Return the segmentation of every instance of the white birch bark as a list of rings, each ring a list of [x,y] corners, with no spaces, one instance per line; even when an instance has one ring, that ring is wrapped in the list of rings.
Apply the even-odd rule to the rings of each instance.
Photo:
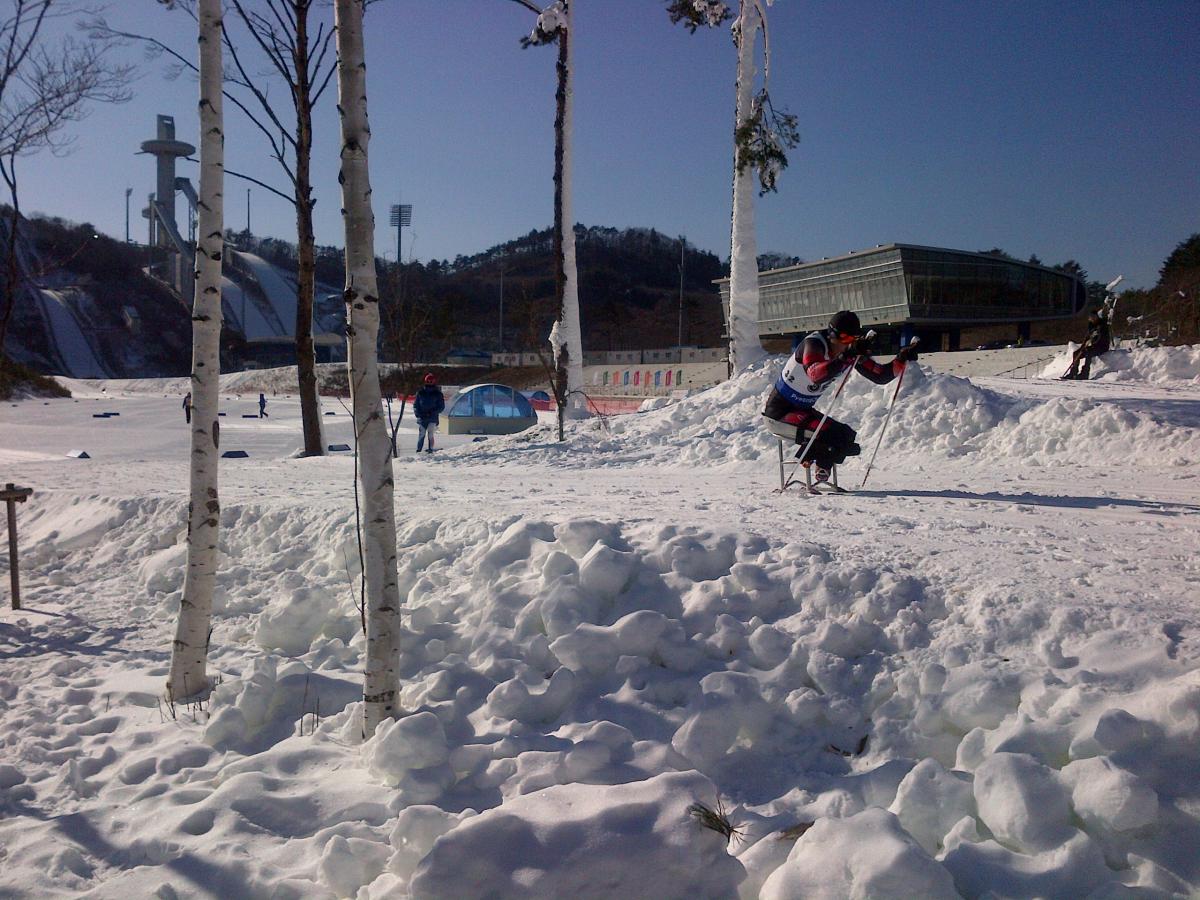
[[[374,226],[368,165],[369,132],[362,22],[364,0],[336,0],[335,19],[338,60],[338,85],[342,143],[340,175],[345,236],[346,284],[345,293],[348,321],[348,361],[362,500],[361,536],[364,556],[366,637],[363,737],[370,737],[381,722],[397,714],[398,660],[400,631],[395,519],[390,439],[384,418],[378,370],[377,345],[379,318],[377,279],[374,261]]]
[[[578,275],[572,201],[573,187],[572,174],[573,98],[573,49],[574,39],[572,7],[576,0],[568,0],[562,4],[566,22],[562,39],[566,39],[566,76],[563,130],[562,199],[562,241],[564,265],[564,292],[560,334],[568,355],[568,416],[576,418],[586,415],[586,401],[583,395],[583,358],[578,289]]]
[[[755,190],[753,168],[746,165],[739,175],[738,164],[739,149],[735,144],[732,212],[729,315],[730,357],[732,374],[737,375],[766,357],[758,334],[759,295],[754,207]],[[751,0],[742,0],[736,25],[738,54],[735,125],[738,129],[750,118],[756,72],[754,55],[757,35],[761,22],[757,4]]]
[[[167,696],[176,702],[203,694],[209,688],[206,663],[218,550],[220,509],[218,492],[220,336],[221,330],[221,277],[223,246],[223,122],[221,39],[222,0],[200,0],[198,5],[199,51],[200,188],[198,210],[198,238],[195,259],[195,290],[192,318],[193,340],[190,493],[186,572],[167,685]]]

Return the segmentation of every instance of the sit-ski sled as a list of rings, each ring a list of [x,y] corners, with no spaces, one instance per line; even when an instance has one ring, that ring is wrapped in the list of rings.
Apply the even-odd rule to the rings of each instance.
[[[829,481],[813,483],[811,461],[802,461],[795,457],[789,459],[785,458],[784,441],[781,437],[778,442],[778,452],[780,487],[774,490],[773,493],[784,493],[792,485],[800,485],[802,493],[813,495],[851,493],[847,489],[840,487],[838,482],[837,465],[831,467]],[[798,477],[800,468],[804,473],[803,481]]]

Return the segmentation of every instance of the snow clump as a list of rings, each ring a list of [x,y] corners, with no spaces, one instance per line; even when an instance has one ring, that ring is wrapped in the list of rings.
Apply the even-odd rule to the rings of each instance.
[[[468,818],[439,838],[417,868],[410,885],[413,898],[488,896],[497,900],[537,897],[671,897],[726,898],[734,896],[746,870],[726,850],[726,837],[701,825],[688,808],[698,802],[712,805],[717,794],[712,782],[695,772],[668,772],[646,780],[617,785],[577,784],[555,786],[511,800],[494,809]]]

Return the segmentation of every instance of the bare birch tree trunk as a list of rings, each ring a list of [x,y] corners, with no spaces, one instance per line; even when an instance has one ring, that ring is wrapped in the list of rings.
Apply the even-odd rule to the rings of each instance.
[[[574,41],[572,8],[573,0],[564,0],[562,9],[567,23],[559,32],[558,76],[560,97],[557,105],[556,128],[556,162],[557,166],[556,191],[558,195],[558,226],[560,230],[563,285],[559,335],[566,353],[567,399],[567,417],[586,415],[586,403],[583,394],[583,364],[577,269],[573,214],[572,151],[573,111],[573,73],[572,46]]]
[[[3,289],[0,293],[6,305],[0,319],[0,360],[6,359],[4,348],[10,320],[17,305],[18,294],[23,288],[17,246],[21,216],[15,167],[16,159],[14,155],[7,165],[0,157],[0,174],[9,189],[11,222],[6,234],[6,255],[3,269],[4,275]]]
[[[221,276],[223,249],[223,123],[221,34],[222,26],[221,0],[200,0],[198,7],[200,89],[200,182],[195,294],[193,308],[192,423],[187,568],[173,648],[167,691],[169,698],[178,701],[202,694],[209,688],[206,665],[218,551],[220,507],[218,494],[220,337],[221,329]]]
[[[295,88],[293,96],[297,121],[295,146],[296,162],[294,183],[297,219],[298,272],[296,322],[295,328],[298,384],[300,394],[305,457],[325,455],[321,412],[317,380],[313,325],[315,293],[315,245],[311,181],[312,119],[312,85],[310,81],[310,64],[308,18],[310,5],[293,6]]]
[[[339,105],[342,139],[340,176],[345,234],[349,374],[363,504],[361,529],[364,556],[366,637],[363,734],[369,738],[380,723],[397,712],[398,652],[400,632],[395,520],[390,440],[384,419],[378,373],[377,342],[379,327],[379,304],[373,242],[374,225],[368,165],[369,128],[362,24],[363,0],[336,0]]]
[[[731,373],[735,375],[765,358],[758,331],[759,295],[754,207],[755,188],[753,167],[742,164],[740,157],[742,151],[735,138],[731,241],[729,330]],[[751,0],[742,0],[736,27],[738,54],[735,123],[735,133],[750,119],[753,102],[753,90],[756,73],[754,55],[756,38],[761,21],[757,4]]]

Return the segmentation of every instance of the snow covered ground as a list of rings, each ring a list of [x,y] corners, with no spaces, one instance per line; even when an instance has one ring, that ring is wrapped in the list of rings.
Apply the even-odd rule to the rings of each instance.
[[[273,398],[260,422],[252,397],[224,399],[223,446],[251,453],[221,467],[223,548],[210,661],[221,682],[204,708],[167,709],[160,700],[183,577],[187,438],[175,385],[76,384],[77,398],[0,405],[0,477],[37,491],[19,510],[25,611],[0,610],[0,895],[19,897],[1095,897],[1197,896],[1200,880],[1200,350],[1135,351],[1091,383],[943,376],[911,368],[869,485],[849,497],[777,496],[776,446],[757,421],[769,368],[653,411],[580,423],[564,445],[552,441],[552,425],[416,457],[409,427],[395,469],[405,629],[401,718],[364,744],[358,736],[361,649],[351,458],[292,459],[300,443],[298,401]],[[853,379],[837,411],[871,448],[891,391]],[[723,809],[736,832],[730,838],[702,826],[694,804]],[[328,441],[348,438],[347,414],[326,398]],[[857,487],[864,461],[846,464],[841,481]]]

